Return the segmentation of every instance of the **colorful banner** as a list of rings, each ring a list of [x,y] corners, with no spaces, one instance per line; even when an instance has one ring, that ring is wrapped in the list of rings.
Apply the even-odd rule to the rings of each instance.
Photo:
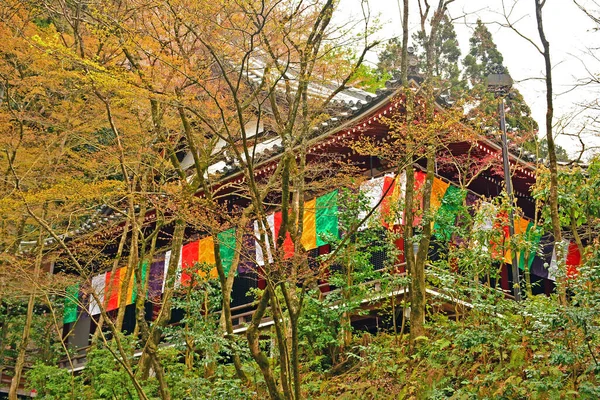
[[[105,290],[106,282],[106,273],[102,273],[102,274],[92,277],[91,286],[90,290],[95,293],[100,303],[104,303]],[[90,294],[89,313],[91,316],[95,315],[100,314],[100,304],[97,303],[94,297]]]
[[[316,223],[316,198],[311,200],[304,203],[304,210],[301,243],[306,251],[311,250],[317,248]]]
[[[328,244],[331,237],[339,237],[338,218],[338,191],[336,190],[305,202],[301,242],[306,252]],[[393,214],[395,205],[402,204],[406,186],[405,174],[395,177],[391,174],[361,183],[360,191],[366,198],[370,209],[375,209],[373,221],[381,221],[382,225],[398,227],[400,221],[389,221]],[[558,265],[555,249],[551,249],[551,245],[543,245],[543,255],[538,256],[542,235],[541,229],[524,218],[516,218],[515,223],[515,234],[523,236],[530,250],[520,250],[516,256],[521,270],[527,266],[533,274],[550,279],[555,279]],[[450,241],[459,210],[465,200],[466,191],[435,177],[433,182],[431,198],[431,213],[435,213],[434,234],[440,240]],[[497,209],[493,204],[483,202],[472,230],[494,231],[499,233],[498,238],[482,244],[484,252],[489,249],[499,259],[511,264],[511,252],[508,246],[508,219],[506,214],[497,214]],[[214,241],[211,235],[183,245],[178,263],[176,285],[189,285],[197,262],[215,266]],[[141,264],[142,288],[147,284],[149,298],[156,300],[165,290],[166,278],[172,251],[157,256],[151,264],[145,262]],[[127,278],[124,267],[112,274],[108,272],[92,278],[92,285],[108,311],[117,309],[121,301],[120,290],[123,280]],[[266,262],[259,241],[259,221],[253,221],[253,233],[243,234],[238,272],[259,271]],[[219,253],[225,273],[228,274],[233,264],[236,248],[236,229],[232,228],[217,235]],[[271,246],[275,245],[282,222],[281,211],[267,215],[266,220],[271,233],[265,228],[267,258],[272,262]],[[581,255],[575,243],[565,242],[564,257],[560,264],[566,265],[568,278],[577,276],[577,267],[581,262]],[[64,323],[71,323],[77,319],[78,286],[68,290],[65,300]],[[415,170],[415,226],[421,222],[422,190],[427,174]],[[136,275],[132,274],[128,287],[126,298],[127,304],[134,303],[137,296]],[[283,258],[291,258],[295,250],[289,231],[283,243]],[[101,311],[92,298],[89,304],[89,314],[94,315]],[[211,269],[208,275],[212,278],[218,277],[216,267]],[[473,205],[476,200],[469,193],[468,204]],[[363,219],[369,210],[360,212],[359,218]],[[366,222],[358,230],[366,229]]]
[[[214,267],[209,271],[208,276],[211,278],[218,278],[218,274],[215,265],[214,240],[212,236],[208,236],[199,240],[198,245],[198,251],[199,249],[198,258],[198,262],[204,264],[212,265]],[[201,276],[206,276],[206,273],[201,273]]]
[[[504,262],[508,264],[512,264],[512,256],[510,238],[510,234],[509,221],[508,224],[504,226],[505,242],[505,246],[506,250],[504,256]],[[529,221],[521,217],[514,218],[514,231],[515,235],[523,235],[527,232]],[[517,254],[517,263],[520,257],[520,254]]]
[[[171,249],[165,253],[165,255],[163,277],[161,288],[161,293],[164,293],[165,289],[165,285],[168,283],[167,280],[168,271],[171,259],[172,253]]]
[[[422,220],[422,215],[421,210],[423,210],[423,186],[425,182],[426,176],[425,172],[419,171],[415,171],[414,174],[415,181],[414,184],[413,212],[414,217],[413,222],[413,227],[420,225]]]
[[[367,198],[367,210],[361,210],[358,215],[359,221],[363,220],[367,215],[370,210],[375,209],[377,210],[371,215],[370,221],[377,221],[379,218],[379,213],[377,209],[382,195],[385,182],[385,177],[379,177],[363,182],[360,187],[360,192]],[[358,230],[363,230],[367,229],[369,225],[368,221],[365,221],[359,228]]]
[[[443,200],[448,189],[450,185],[443,180],[436,177],[435,176],[432,184],[432,188],[430,204],[430,211],[432,215],[435,215],[438,210],[442,205]]]
[[[105,290],[105,297],[106,311],[111,311],[115,310],[119,307],[120,301],[121,288],[122,284],[126,277],[124,267],[116,270],[114,273],[110,271],[106,273]]]
[[[195,264],[199,261],[199,251],[200,241],[195,241],[186,244],[182,246],[181,255],[181,273],[179,281],[183,286],[189,286],[190,282],[192,279],[192,274],[194,274],[196,270]]]
[[[554,246],[552,241],[550,237],[546,237],[541,239],[537,247],[540,247],[541,253],[534,255],[533,261],[530,266],[530,272],[535,275],[543,278],[555,280],[550,277],[555,275],[556,270],[551,272],[552,265],[552,261],[553,255],[555,258],[554,250]],[[556,265],[556,261],[554,261],[554,268]]]
[[[578,268],[581,264],[581,254],[577,245],[575,242],[569,243],[567,255],[565,263],[566,265],[566,275],[567,279],[572,279],[577,277],[578,273]]]
[[[381,195],[383,198],[381,202],[381,215],[382,225],[386,228],[390,229],[394,226],[401,224],[403,214],[403,210],[398,208],[403,206],[404,195],[406,188],[406,175],[404,170],[400,176],[388,175],[384,176],[384,180],[383,191]]]
[[[455,222],[466,195],[466,191],[452,185],[449,185],[445,193],[440,206],[435,215],[434,232],[435,237],[446,242],[450,240],[455,228]]]
[[[338,207],[337,203],[338,197],[338,190],[334,190],[334,191],[322,196],[316,198],[316,224],[317,246],[321,246],[329,243],[328,237],[339,237],[338,218]]]
[[[238,264],[238,272],[241,274],[252,271],[255,271],[257,263],[256,262],[256,241],[254,235],[250,234],[244,233],[242,239],[242,245],[240,257],[240,260]]]
[[[158,258],[154,260],[150,266],[149,274],[148,279],[149,279],[148,286],[148,297],[151,301],[155,301],[159,299],[162,293],[164,282],[164,274],[166,269],[165,262],[165,255],[158,255]]]
[[[393,226],[394,225],[392,221],[393,215],[397,210],[398,200],[397,196],[394,196],[394,192],[396,189],[396,180],[394,175],[385,175],[384,178],[382,192],[380,195],[381,199],[380,208],[380,216],[382,225],[387,228],[390,224],[391,221]]]
[[[568,253],[569,241],[564,240],[560,243],[555,245],[553,250],[550,264],[548,268],[548,279],[556,281],[558,274],[559,265],[565,265]],[[562,247],[561,256],[560,261],[558,258],[558,254],[559,252],[557,247]]]
[[[137,296],[137,278],[134,270],[129,280],[127,294],[127,305],[135,303]],[[141,287],[144,288],[146,283],[148,271],[148,261],[144,260],[141,265],[141,269],[140,273],[142,278]],[[124,269],[122,273],[126,272]]]
[[[530,272],[532,265],[536,256],[539,244],[541,240],[542,235],[542,231],[540,227],[534,227],[534,224],[532,222],[528,222],[525,232],[524,240],[527,247],[527,250],[519,252],[518,261],[519,269],[524,270],[526,264]]]
[[[292,257],[294,253],[294,245],[289,231],[288,231],[284,240],[283,245],[283,254],[285,260]],[[277,248],[277,240],[281,228],[282,220],[282,211],[278,211],[274,213],[274,223],[273,236],[274,234],[273,242]]]
[[[219,245],[219,250],[221,261],[224,271],[225,275],[227,276],[232,266],[235,257],[236,243],[236,228],[232,228],[218,234],[217,238]]]
[[[260,232],[259,223],[258,219],[254,223],[254,230],[256,241],[256,263],[261,266],[265,265],[265,260],[263,252],[263,246],[265,247],[267,254],[269,263],[273,263],[273,259],[271,251],[271,244],[272,238],[269,237],[269,232],[265,226],[264,244],[262,242]],[[270,228],[270,232],[272,233],[274,229],[274,215],[272,214],[266,217],[267,224]]]
[[[64,302],[63,323],[65,324],[74,322],[77,320],[77,316],[79,297],[79,283],[66,287],[66,292]]]

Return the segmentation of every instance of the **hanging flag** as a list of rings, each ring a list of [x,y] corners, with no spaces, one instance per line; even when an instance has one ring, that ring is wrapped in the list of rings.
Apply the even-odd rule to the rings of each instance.
[[[396,179],[396,184],[394,189],[393,198],[394,204],[401,209],[399,209],[394,223],[396,226],[401,225],[404,215],[404,198],[406,191],[406,172],[404,169]]]
[[[558,274],[558,269],[559,265],[566,265],[567,255],[568,255],[569,241],[563,239],[560,243],[556,243],[553,250],[550,264],[548,270],[548,279],[556,281]],[[561,260],[558,259],[558,254],[557,247],[560,246],[562,251],[561,252]]]
[[[506,249],[504,257],[504,262],[508,264],[512,264],[512,253],[510,247],[511,246],[510,239],[510,227],[511,226],[507,225],[503,227],[505,233]],[[523,235],[526,233],[529,222],[528,220],[519,216],[514,219],[514,231],[515,235]],[[517,254],[517,262],[519,259],[521,255]]]
[[[509,232],[508,225],[508,214],[504,211],[499,211],[496,215],[493,221],[493,227],[490,240],[490,246],[492,258],[499,261],[504,261],[506,250],[505,250],[508,243]]]
[[[172,253],[171,249],[165,253],[164,270],[163,278],[161,286],[161,293],[164,293],[165,289],[165,285],[167,284],[167,279],[168,271],[172,254]]]
[[[236,228],[232,228],[218,234],[217,237],[219,245],[219,250],[221,261],[224,271],[225,275],[227,276],[232,265],[235,256],[236,242]]]
[[[316,224],[317,246],[328,244],[327,238],[328,236],[339,237],[338,220],[338,207],[337,202],[338,194],[338,190],[335,190],[325,195],[316,198]]]
[[[122,284],[126,277],[125,274],[125,268],[118,268],[114,273],[110,271],[106,273],[105,292],[105,297],[106,311],[113,311],[119,307],[120,299],[120,291]]]
[[[365,218],[370,211],[374,209],[376,210],[371,216],[370,220],[374,221],[378,221],[380,217],[378,205],[380,201],[383,191],[385,181],[385,177],[379,177],[363,182],[360,187],[360,191],[367,200],[367,210],[361,210],[358,215],[358,220],[361,221]],[[368,228],[369,223],[366,220],[357,230],[364,230]]]
[[[259,222],[257,219],[254,223],[254,229],[256,241],[256,263],[259,265],[265,265],[265,261],[262,246],[263,244],[266,249],[268,260],[271,264],[273,261],[271,250],[271,245],[272,237],[271,239],[265,226],[265,242],[263,243],[261,242],[261,238],[259,226]],[[274,216],[275,215],[271,214],[266,217],[267,223],[270,228],[270,232],[273,232],[274,228]]]
[[[190,282],[192,279],[192,274],[194,274],[196,270],[195,264],[199,261],[199,245],[200,241],[195,241],[183,245],[181,252],[181,273],[179,281],[183,286],[189,286]]]
[[[432,188],[430,204],[430,209],[431,215],[435,215],[438,210],[442,204],[443,199],[447,190],[450,185],[447,182],[435,176],[432,184]]]
[[[254,271],[256,270],[256,240],[254,234],[244,233],[242,236],[242,240],[243,244],[241,250],[240,256],[240,260],[238,264],[238,273],[241,274]],[[253,225],[251,225],[247,231],[251,231]]]
[[[92,295],[90,299],[89,310],[89,315],[95,315],[100,314],[100,305],[104,303],[106,282],[106,273],[104,273],[99,275],[92,278],[91,287],[91,291],[93,291],[100,302],[99,305]]]
[[[541,240],[542,234],[542,229],[539,227],[534,227],[533,222],[528,222],[525,233],[525,242],[527,246],[527,251],[523,251],[519,252],[518,263],[520,269],[524,271],[525,265],[531,271],[532,264],[536,256],[538,247]]]
[[[552,260],[553,250],[554,248],[553,243],[550,237],[545,237],[540,240],[541,254],[536,254],[530,267],[530,273],[535,275],[539,277],[549,279],[549,270]]]
[[[566,266],[566,275],[567,279],[572,279],[577,277],[578,273],[578,268],[581,264],[581,254],[579,248],[575,242],[570,242],[568,246],[568,250],[566,260],[565,262]]]
[[[435,216],[434,235],[440,240],[447,242],[451,239],[452,233],[454,232],[455,222],[466,195],[466,191],[452,185],[449,185],[442,200],[442,203]]]
[[[489,231],[493,230],[494,224],[494,219],[498,212],[497,208],[494,204],[483,201],[480,205],[477,211],[473,228],[474,231],[478,230]]]
[[[74,322],[77,320],[77,316],[79,295],[79,283],[66,287],[66,293],[65,297],[64,302],[63,323],[66,324]]]
[[[128,286],[127,297],[127,304],[131,304],[135,303],[137,296],[137,280],[136,275],[134,270],[129,280]],[[148,261],[144,260],[141,265],[141,269],[140,273],[142,278],[141,287],[144,288],[147,279],[148,267]]]
[[[284,240],[283,244],[284,260],[292,257],[294,253],[294,245],[290,233],[286,231],[286,236]],[[274,214],[273,242],[277,247],[277,240],[281,228],[282,220],[282,212],[277,210]]]
[[[473,244],[476,248],[480,246],[481,252],[487,252],[489,243],[490,242],[489,233],[493,230],[494,222],[494,218],[497,214],[497,208],[491,203],[483,201],[479,205],[479,207],[475,213],[472,231],[476,239],[479,235],[479,238],[474,240]],[[483,232],[478,234],[477,232]]]
[[[165,264],[165,255],[158,255],[153,261],[150,267],[148,279],[148,298],[152,301],[157,301],[160,297],[163,288],[164,282],[164,273],[166,269]]]
[[[128,283],[126,295],[126,304],[129,305],[134,303],[137,292],[135,276],[135,271],[132,271]],[[127,272],[125,268],[123,272],[124,274]],[[125,280],[126,278],[126,274],[124,278]]]
[[[183,273],[183,245],[181,245],[179,251],[179,257],[177,261],[176,268],[176,270],[174,280],[174,289],[178,289],[181,285]]]
[[[394,175],[385,175],[383,185],[381,196],[380,211],[380,215],[383,226],[387,228],[389,226],[389,222],[392,217],[392,214],[397,210],[394,210],[395,203],[393,197],[394,192],[396,184],[395,180]]]
[[[387,228],[390,228],[401,223],[403,214],[403,210],[400,210],[401,205],[403,199],[406,186],[406,175],[404,170],[401,175],[397,176],[390,174],[384,176],[384,181],[381,195],[383,198],[381,201],[380,210],[382,225]]]
[[[199,240],[199,253],[198,262],[205,264],[212,265],[212,269],[209,271],[208,276],[210,278],[218,278],[218,274],[215,265],[214,240],[212,236],[208,236]],[[202,277],[207,274],[202,273]]]
[[[301,242],[305,250],[311,250],[317,248],[316,229],[316,198],[311,200],[304,203],[304,210],[302,230],[302,235]]]
[[[414,219],[413,220],[413,227],[417,226],[421,223],[422,219],[422,214],[419,210],[423,210],[423,186],[425,182],[426,176],[425,172],[419,171],[415,171],[414,176],[415,180],[414,185],[413,210]]]

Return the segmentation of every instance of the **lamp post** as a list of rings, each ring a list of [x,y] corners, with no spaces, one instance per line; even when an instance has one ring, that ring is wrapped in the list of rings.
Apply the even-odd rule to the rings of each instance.
[[[488,91],[493,93],[498,100],[498,108],[500,123],[504,174],[506,191],[511,207],[509,210],[509,231],[510,237],[514,237],[514,215],[512,207],[514,202],[510,169],[507,139],[505,113],[505,97],[509,92],[512,86],[513,81],[509,74],[505,72],[505,68],[499,65],[495,65],[490,68],[491,73],[488,77]],[[521,301],[520,281],[519,270],[515,252],[512,252],[512,261],[513,290],[515,301]]]

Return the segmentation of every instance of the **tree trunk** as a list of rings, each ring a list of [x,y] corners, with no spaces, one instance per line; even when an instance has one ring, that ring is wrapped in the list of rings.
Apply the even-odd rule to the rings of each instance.
[[[545,65],[545,73],[546,95],[547,107],[545,120],[549,162],[550,176],[550,193],[549,200],[551,212],[551,219],[555,244],[560,242],[562,238],[560,220],[558,210],[558,169],[555,145],[553,134],[553,97],[552,68],[550,54],[550,45],[545,35],[543,24],[542,9],[544,5],[545,1],[535,0],[536,16],[538,33],[543,46],[543,54]]]
[[[265,313],[270,300],[269,291],[265,290],[261,299],[260,300],[247,331],[247,338],[251,354],[261,371],[270,396],[272,400],[279,400],[283,399],[279,390],[268,359],[260,348],[259,337],[259,325]]]
[[[408,47],[409,31],[408,27],[409,15],[409,0],[403,0],[403,14],[402,29],[403,33],[402,40],[401,70],[401,82],[403,86],[406,86],[408,82]]]
[[[420,336],[424,336],[425,332],[424,326],[426,310],[426,293],[425,270],[432,231],[432,224],[428,217],[430,213],[430,201],[433,181],[434,177],[435,155],[435,150],[432,148],[429,152],[427,160],[427,173],[422,193],[423,203],[423,229],[422,234],[414,264],[413,271],[411,293],[411,329],[410,334],[411,342]]]
[[[167,324],[171,316],[171,300],[173,293],[173,288],[166,283],[163,295],[163,302],[161,310],[152,328],[148,333],[147,339],[144,335],[142,331],[143,338],[146,342],[139,362],[138,375],[143,379],[147,379],[149,375],[150,367],[159,363],[154,361],[157,356],[158,345],[161,338],[161,328]],[[176,276],[178,263],[186,225],[184,220],[178,219],[175,224],[171,248],[172,252],[169,265],[165,267],[168,268],[166,280],[171,281]],[[136,302],[138,321],[143,318],[143,305]],[[161,391],[166,389],[161,386]]]
[[[562,259],[562,246],[556,246],[557,243],[561,243],[562,239],[561,226],[558,205],[558,167],[553,132],[553,97],[552,68],[550,54],[550,45],[546,37],[543,25],[543,21],[542,10],[546,0],[534,0],[538,33],[543,46],[543,50],[542,54],[544,58],[545,68],[546,99],[547,105],[545,123],[550,175],[550,189],[549,202],[554,243],[557,250],[557,260]],[[566,304],[566,288],[562,285],[558,285],[559,299],[561,303]]]
[[[29,297],[28,302],[26,318],[21,340],[19,344],[19,350],[16,362],[15,361],[14,373],[9,390],[8,396],[10,400],[17,400],[17,393],[20,383],[23,369],[25,362],[25,356],[29,341],[34,310],[37,288],[37,283],[39,279],[42,264],[44,245],[43,247],[44,235],[44,230],[40,228],[38,239],[38,253],[36,257],[34,265],[33,284],[32,292]],[[44,209],[44,218],[46,213],[46,206]]]

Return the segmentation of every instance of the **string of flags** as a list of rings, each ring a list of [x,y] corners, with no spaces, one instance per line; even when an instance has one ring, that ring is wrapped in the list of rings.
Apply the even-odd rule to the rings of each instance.
[[[225,274],[229,272],[234,260],[236,244],[236,229],[232,228],[219,233],[216,238],[208,236],[182,245],[174,284],[176,288],[190,285],[196,272],[202,277],[216,278],[215,250],[219,252]],[[363,182],[359,188],[370,209],[375,210],[369,219],[357,229],[362,230],[367,229],[369,224],[377,223],[387,228],[405,224],[403,210],[395,210],[406,190],[406,176],[404,172],[399,175],[389,174]],[[303,228],[300,243],[307,252],[329,243],[328,238],[339,237],[338,204],[339,191],[336,190],[304,202]],[[447,242],[451,240],[459,210],[466,197],[467,205],[473,205],[474,201],[465,191],[435,176],[433,183],[429,209],[433,218],[433,234],[438,240]],[[243,253],[238,264],[238,273],[264,266],[266,261],[273,262],[272,248],[277,250],[277,242],[282,222],[281,210],[267,215],[264,221],[256,220],[252,223],[253,233],[243,235]],[[519,267],[524,270],[526,264],[532,273],[544,278],[555,280],[557,267],[556,249],[543,248],[542,258],[536,250],[542,241],[541,230],[526,218],[518,217],[515,221],[515,234],[526,236],[531,251],[518,251],[517,256]],[[95,293],[106,311],[116,310],[123,302],[127,305],[135,303],[137,296],[137,275],[130,272],[125,297],[121,298],[121,289],[128,275],[127,267],[121,267],[113,273],[109,271],[92,277],[90,284]],[[146,287],[148,299],[158,299],[165,289],[168,268],[173,252],[170,250],[156,255],[150,264],[145,260],[140,267],[141,287]],[[491,203],[483,203],[479,210],[489,215],[473,225],[473,229],[503,232],[503,242],[483,244],[484,250],[489,250],[507,263],[512,263],[512,253],[506,243],[510,239],[507,224],[498,225],[499,213]],[[84,285],[76,284],[66,289],[63,323],[71,323],[77,320],[78,306],[81,302]],[[576,245],[566,242],[563,261],[567,266],[567,276],[576,276],[581,257]],[[425,181],[425,172],[415,171],[415,204],[422,209],[423,200],[420,189]],[[280,249],[284,259],[291,258],[295,251],[292,239],[288,231]],[[85,310],[92,316],[100,313],[100,305],[91,297]],[[206,272],[197,272],[196,263],[214,267]],[[415,212],[414,225],[420,224],[423,216]],[[359,221],[365,219],[368,212],[364,211],[358,214]]]

